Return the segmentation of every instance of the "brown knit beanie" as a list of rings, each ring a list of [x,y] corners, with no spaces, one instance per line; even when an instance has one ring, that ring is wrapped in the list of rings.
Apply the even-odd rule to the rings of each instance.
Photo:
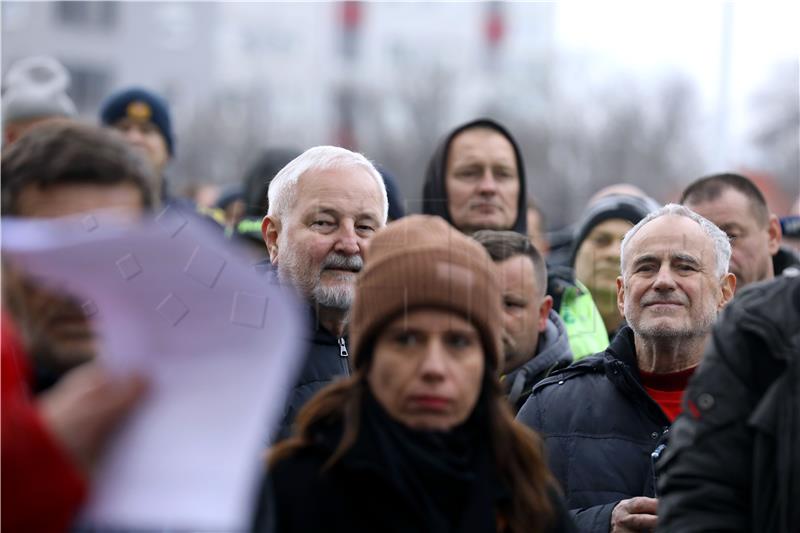
[[[364,354],[371,346],[380,332],[390,321],[406,312],[422,308],[433,308],[454,312],[471,322],[479,332],[487,359],[494,371],[502,367],[502,337],[501,292],[495,275],[493,262],[483,247],[436,216],[412,215],[391,223],[371,240],[365,259],[365,266],[356,283],[356,293],[349,326],[351,345],[351,364],[355,370],[365,364]]]

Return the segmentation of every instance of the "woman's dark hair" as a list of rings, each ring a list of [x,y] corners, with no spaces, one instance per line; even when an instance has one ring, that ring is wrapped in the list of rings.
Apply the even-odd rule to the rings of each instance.
[[[555,513],[550,498],[558,489],[545,461],[543,445],[538,435],[527,427],[515,421],[512,411],[491,366],[487,364],[484,379],[484,386],[487,393],[488,425],[487,429],[497,472],[510,490],[512,497],[509,507],[498,510],[505,519],[511,531],[536,533],[546,531],[555,521]],[[295,435],[277,445],[270,451],[269,462],[270,467],[300,450],[313,445],[315,428],[341,421],[344,429],[339,445],[324,465],[323,470],[332,468],[355,443],[359,431],[364,394],[367,388],[368,364],[356,370],[349,378],[331,384],[321,391],[306,404],[297,417]]]

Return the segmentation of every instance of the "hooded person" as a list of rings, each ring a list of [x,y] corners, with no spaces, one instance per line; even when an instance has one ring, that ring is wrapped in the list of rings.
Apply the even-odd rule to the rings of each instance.
[[[440,216],[464,233],[470,233],[482,229],[510,230],[523,234],[527,233],[527,203],[525,171],[521,152],[514,138],[506,128],[495,121],[487,118],[481,118],[459,126],[447,135],[435,151],[428,164],[423,190],[423,214]]]
[[[514,422],[496,376],[503,359],[500,293],[492,262],[482,247],[439,218],[413,214],[390,224],[374,238],[366,252],[365,267],[357,281],[351,325],[351,376],[325,388],[301,410],[296,435],[273,449],[270,456],[270,479],[261,510],[274,509],[274,531],[379,531],[477,531],[569,531],[573,530],[546,469],[538,438]],[[257,520],[256,532],[269,530],[263,513]]]
[[[509,230],[527,236],[527,202],[525,170],[521,152],[514,138],[506,128],[491,119],[482,118],[459,126],[446,136],[434,153],[429,163],[423,190],[423,213],[442,217],[467,235],[480,230]],[[609,345],[598,325],[602,322],[589,291],[576,285],[574,275],[570,269],[553,269],[548,277],[548,294],[553,297],[554,309],[564,318],[572,353],[577,358],[601,351]]]
[[[623,318],[618,310],[616,281],[620,273],[620,244],[626,232],[650,213],[660,208],[657,202],[648,196],[636,196],[628,194],[611,194],[591,200],[583,217],[576,227],[570,254],[569,264],[574,269],[577,280],[585,286],[592,294],[603,321],[604,328],[611,339],[623,324]]]

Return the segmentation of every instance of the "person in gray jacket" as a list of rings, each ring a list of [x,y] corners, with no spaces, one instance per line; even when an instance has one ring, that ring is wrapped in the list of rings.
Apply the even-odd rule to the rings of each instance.
[[[548,376],[555,370],[568,366],[573,360],[564,324],[558,314],[552,309],[553,299],[547,293],[547,267],[541,254],[525,236],[512,231],[481,230],[472,235],[485,248],[496,265],[503,293],[504,335],[504,361],[502,382],[515,413],[521,408],[536,383]]]

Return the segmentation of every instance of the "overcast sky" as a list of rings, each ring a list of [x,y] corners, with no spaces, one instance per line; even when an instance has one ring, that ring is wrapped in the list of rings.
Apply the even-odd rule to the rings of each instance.
[[[643,1],[563,2],[558,3],[556,38],[560,46],[570,51],[590,54],[610,71],[622,71],[629,75],[646,79],[672,69],[686,74],[696,80],[705,110],[714,114],[720,104],[720,83],[725,2],[713,0],[644,2]],[[731,54],[728,89],[729,121],[734,153],[736,144],[754,125],[753,98],[756,92],[769,82],[771,73],[777,64],[800,60],[800,2],[787,1],[775,2],[736,1],[727,3],[731,19],[730,32]]]

